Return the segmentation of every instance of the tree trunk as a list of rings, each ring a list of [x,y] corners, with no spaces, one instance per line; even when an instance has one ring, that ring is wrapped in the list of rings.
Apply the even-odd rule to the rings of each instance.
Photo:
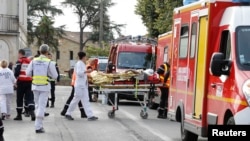
[[[83,43],[83,32],[84,28],[82,27],[82,23],[83,15],[79,15],[79,19],[80,31],[80,51],[83,51],[83,46],[84,48]]]

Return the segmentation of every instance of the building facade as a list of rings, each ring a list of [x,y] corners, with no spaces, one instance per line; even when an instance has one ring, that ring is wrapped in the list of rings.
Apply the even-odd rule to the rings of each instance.
[[[5,59],[11,62],[15,62],[17,59],[17,54],[19,49],[27,47],[27,1],[25,0],[0,0],[0,60]]]

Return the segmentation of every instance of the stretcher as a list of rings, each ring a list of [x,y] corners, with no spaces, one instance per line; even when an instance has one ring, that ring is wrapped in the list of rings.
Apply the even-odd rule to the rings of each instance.
[[[143,119],[147,119],[148,117],[148,111],[147,113],[148,108],[147,105],[149,97],[149,94],[155,94],[156,89],[157,87],[163,85],[159,83],[157,84],[150,83],[152,84],[107,84],[100,86],[102,87],[97,87],[93,85],[93,91],[104,94],[108,97],[107,95],[112,92],[112,93],[116,94],[114,96],[114,102],[108,98],[108,100],[111,104],[112,105],[112,109],[108,111],[108,116],[109,118],[113,118],[115,117],[115,113],[118,109],[118,97],[119,93],[124,92],[134,92],[135,96],[139,102],[141,107],[140,116]],[[137,97],[138,92],[143,94],[143,101],[141,102]]]

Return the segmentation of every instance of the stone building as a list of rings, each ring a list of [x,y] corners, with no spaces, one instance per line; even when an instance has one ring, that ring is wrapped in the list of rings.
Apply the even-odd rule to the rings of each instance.
[[[65,34],[59,41],[58,51],[56,52],[52,52],[53,58],[57,63],[61,74],[66,74],[74,65],[77,60],[77,54],[79,50],[80,44],[80,33],[78,32],[65,31]],[[92,32],[84,32],[83,37],[83,41],[85,41],[91,33]],[[33,46],[32,49],[32,53],[33,55],[37,54],[37,52],[38,48]],[[88,41],[86,45],[86,46],[91,45],[91,46],[95,44],[92,43],[92,41]]]
[[[14,62],[17,60],[17,54],[19,49],[27,47],[27,1],[25,0],[0,0],[0,60],[5,59],[9,61]]]

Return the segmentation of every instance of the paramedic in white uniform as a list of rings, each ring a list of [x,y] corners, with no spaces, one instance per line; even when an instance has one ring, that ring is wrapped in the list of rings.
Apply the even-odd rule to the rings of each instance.
[[[86,64],[85,66],[86,58],[86,53],[84,52],[78,52],[78,57],[79,59],[75,66],[74,70],[76,75],[76,80],[74,85],[75,91],[74,97],[70,104],[65,116],[68,120],[74,120],[71,115],[74,110],[81,99],[81,101],[85,110],[85,112],[89,121],[97,120],[98,118],[94,116],[92,110],[90,106],[88,90],[88,84],[87,73],[89,73],[93,70],[86,70]]]
[[[34,94],[34,97],[36,112],[35,127],[36,133],[44,133],[43,123],[44,115],[48,98],[49,96],[51,87],[49,81],[48,81],[50,76],[52,79],[56,79],[58,76],[58,74],[56,70],[55,63],[54,63],[49,59],[47,57],[49,50],[49,46],[45,44],[44,44],[42,45],[41,45],[39,50],[41,55],[38,57],[34,58],[27,68],[26,73],[27,76],[32,76],[32,90]]]

